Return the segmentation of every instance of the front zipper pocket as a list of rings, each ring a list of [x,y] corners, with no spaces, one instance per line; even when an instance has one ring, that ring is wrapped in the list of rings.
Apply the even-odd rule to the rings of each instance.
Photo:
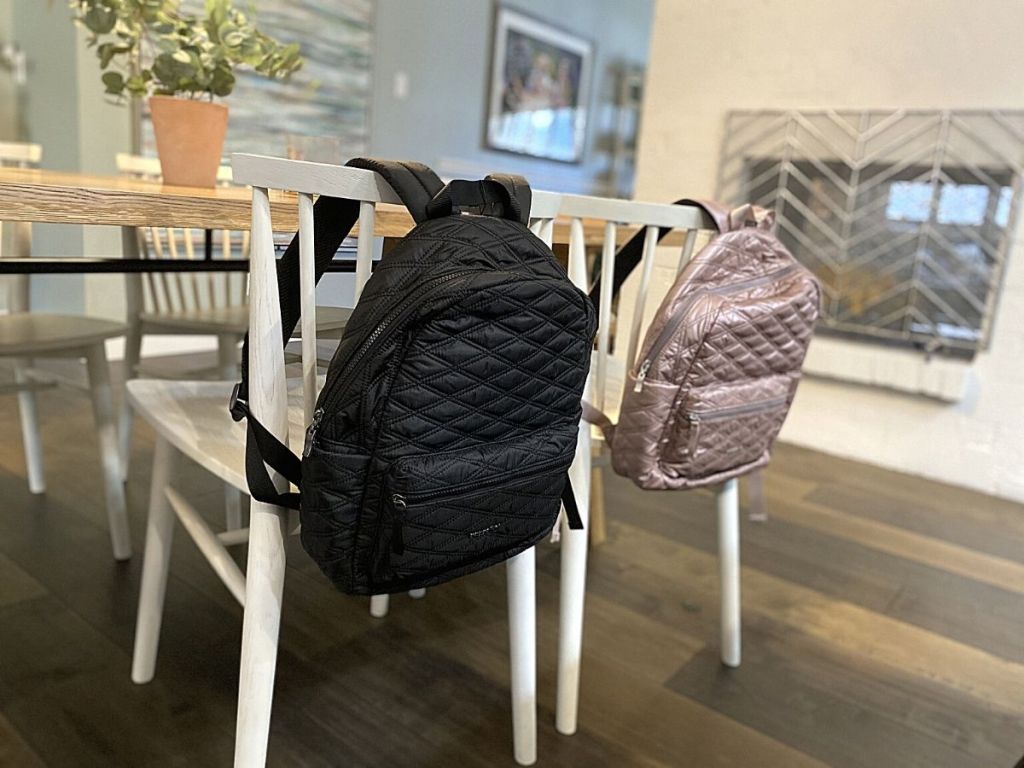
[[[445,452],[396,459],[385,477],[383,491],[384,508],[377,539],[376,580],[380,583],[422,578],[439,569],[448,570],[487,560],[545,535],[557,517],[566,474],[575,452],[576,429],[567,427],[541,435],[537,434]]]
[[[696,291],[685,298],[675,310],[655,339],[634,374],[634,392],[641,392],[650,369],[670,340],[675,336],[682,324],[687,319],[689,311],[700,298],[709,295],[725,296],[756,288],[778,280],[800,269],[798,264],[794,263],[768,274],[720,286]]]
[[[739,467],[758,460],[773,443],[787,412],[791,382],[787,375],[776,375],[767,378],[727,385],[720,384],[692,390],[686,397],[683,407],[669,425],[670,437],[666,440],[663,458],[664,463],[684,466],[687,476],[698,477]]]

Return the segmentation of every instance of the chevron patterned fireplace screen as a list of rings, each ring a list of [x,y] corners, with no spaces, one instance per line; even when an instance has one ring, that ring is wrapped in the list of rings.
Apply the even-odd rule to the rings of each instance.
[[[855,111],[814,111],[737,111],[728,114],[718,176],[718,198],[733,203],[748,201],[776,209],[780,236],[797,258],[816,273],[824,285],[823,331],[970,356],[987,344],[1007,246],[1016,216],[1019,182],[1024,166],[1024,112],[883,110]]]

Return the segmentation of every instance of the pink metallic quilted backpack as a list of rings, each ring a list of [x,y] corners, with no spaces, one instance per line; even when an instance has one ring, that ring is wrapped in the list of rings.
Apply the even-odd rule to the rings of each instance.
[[[719,231],[685,268],[663,301],[645,337],[637,364],[629,371],[617,426],[593,408],[585,408],[585,419],[603,427],[611,449],[614,470],[645,489],[681,489],[719,483],[765,465],[794,396],[805,354],[819,313],[820,287],[814,276],[795,259],[773,233],[775,213],[747,205],[731,211],[709,202],[679,201],[701,206],[715,221]],[[642,234],[623,247],[620,257],[627,272],[638,259]]]

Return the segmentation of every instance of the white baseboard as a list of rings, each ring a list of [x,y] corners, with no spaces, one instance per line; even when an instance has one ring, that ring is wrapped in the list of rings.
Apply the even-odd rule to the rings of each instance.
[[[971,369],[971,362],[935,356],[929,359],[922,352],[817,335],[812,341],[804,365],[806,375],[885,388],[909,394],[921,395],[950,403],[958,402],[964,398]]]

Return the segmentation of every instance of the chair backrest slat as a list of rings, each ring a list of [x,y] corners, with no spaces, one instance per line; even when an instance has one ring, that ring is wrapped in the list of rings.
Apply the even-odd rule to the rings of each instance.
[[[643,246],[643,254],[640,266],[641,274],[639,289],[635,303],[628,341],[626,361],[628,366],[632,366],[635,362],[643,321],[643,316],[656,254],[659,228],[655,226],[646,226]]]
[[[141,276],[143,310],[156,315],[241,305],[245,303],[246,277],[241,273],[195,272],[150,273]],[[197,259],[196,241],[205,243],[205,234],[202,230],[165,228],[150,228],[145,230],[140,254],[144,258]],[[154,181],[162,179],[159,159],[121,153],[116,156],[118,171],[126,176]],[[221,241],[220,251],[224,259],[245,258],[245,250],[236,255],[232,249],[232,235],[228,230],[217,233]],[[231,168],[223,165],[217,172],[218,183],[226,184],[232,181]],[[201,252],[205,258],[205,247]]]
[[[182,285],[189,276],[179,273],[171,273],[165,276],[171,312],[178,313],[184,310],[184,306]],[[173,228],[165,228],[168,258],[178,261],[179,255],[177,237]]]
[[[298,200],[300,274],[300,305],[302,374],[304,399],[304,417],[307,424],[311,422],[318,393],[317,388],[318,361],[315,310],[316,305],[315,284],[315,259],[314,240],[313,195],[306,193],[299,193]]]
[[[166,314],[172,312],[166,274],[162,272],[145,273],[152,286],[154,301],[152,308],[147,308],[148,311]],[[165,258],[163,240],[160,236],[158,228],[153,227],[149,229],[151,236],[146,248],[142,252],[147,256],[151,254],[153,258],[160,259]]]
[[[248,345],[249,367],[249,406],[254,416],[272,433],[286,443],[288,438],[287,417],[287,400],[282,328],[269,194],[266,187],[252,185],[252,244],[250,258],[250,341]],[[279,490],[285,490],[288,482],[274,472],[270,472]]]
[[[243,276],[238,273],[210,273],[215,275],[218,288],[218,294],[223,297],[219,299],[220,303],[216,306],[238,306],[244,303],[244,297],[240,297],[240,286]],[[227,260],[234,258],[233,249],[232,234],[230,230],[220,230],[220,259]]]
[[[248,274],[241,273],[237,275],[238,279],[238,289],[237,294],[239,298],[238,304],[246,304],[248,293]],[[239,253],[241,258],[248,258],[250,243],[250,233],[248,230],[241,232],[241,244]]]
[[[596,220],[604,224],[601,245],[601,280],[598,292],[599,323],[597,345],[588,398],[604,411],[613,405],[608,401],[619,393],[611,391],[611,383],[623,374],[622,366],[628,367],[637,353],[655,264],[659,228],[666,228],[686,233],[679,263],[684,266],[692,254],[698,231],[710,228],[713,224],[701,209],[692,206],[648,203],[574,195],[564,195],[560,206],[561,216],[570,220],[570,277],[587,291],[591,287],[586,272],[590,264],[586,261],[583,220],[591,224]],[[636,299],[628,328],[623,321],[626,312],[620,296],[619,311],[613,314],[614,271],[620,235],[625,227],[633,228],[638,225],[643,233],[643,245]],[[612,359],[618,362],[613,375]],[[612,335],[613,325],[617,328],[615,335],[619,342]],[[578,278],[582,266],[583,281]],[[629,291],[635,283],[631,279]],[[619,323],[613,322],[617,314]]]
[[[698,229],[691,229],[686,232],[685,240],[680,252],[680,257],[676,272],[677,277],[683,270],[691,258],[693,253],[698,233]]]
[[[371,274],[374,242],[373,235],[375,224],[375,204],[371,201],[361,201],[359,209],[355,282],[355,300],[358,301],[364,287]]]
[[[582,219],[578,217],[572,217],[570,223],[568,266],[568,275],[571,281],[579,288],[584,291],[589,291],[586,256],[585,232]]]
[[[250,409],[279,438],[286,438],[286,405],[281,322],[272,225],[270,220],[269,189],[298,193],[302,371],[304,416],[309,423],[317,396],[316,374],[317,370],[313,201],[314,195],[324,194],[360,202],[360,228],[357,247],[357,291],[361,290],[371,271],[374,239],[375,204],[380,202],[399,203],[399,198],[381,177],[368,170],[259,156],[235,154],[231,160],[236,182],[253,186],[253,220],[250,239],[247,245],[250,255],[250,343],[249,347]]]
[[[559,213],[562,198],[560,194],[543,191],[532,191],[530,230],[550,248],[553,243],[555,220]]]
[[[200,285],[205,282],[200,275],[191,276],[181,275],[192,279],[182,280],[181,287],[186,311],[196,310],[209,305],[201,302],[201,296]],[[195,230],[189,229],[182,229],[182,235],[183,245],[185,253],[185,259],[194,261],[196,257],[194,245]]]
[[[615,260],[617,249],[617,224],[613,221],[606,221],[604,230],[601,263],[601,281],[599,295],[599,318],[611,318],[611,313]],[[601,322],[598,331],[598,351],[595,368],[595,386],[594,395],[597,407],[602,410],[606,407],[608,358],[610,343],[611,322]]]

